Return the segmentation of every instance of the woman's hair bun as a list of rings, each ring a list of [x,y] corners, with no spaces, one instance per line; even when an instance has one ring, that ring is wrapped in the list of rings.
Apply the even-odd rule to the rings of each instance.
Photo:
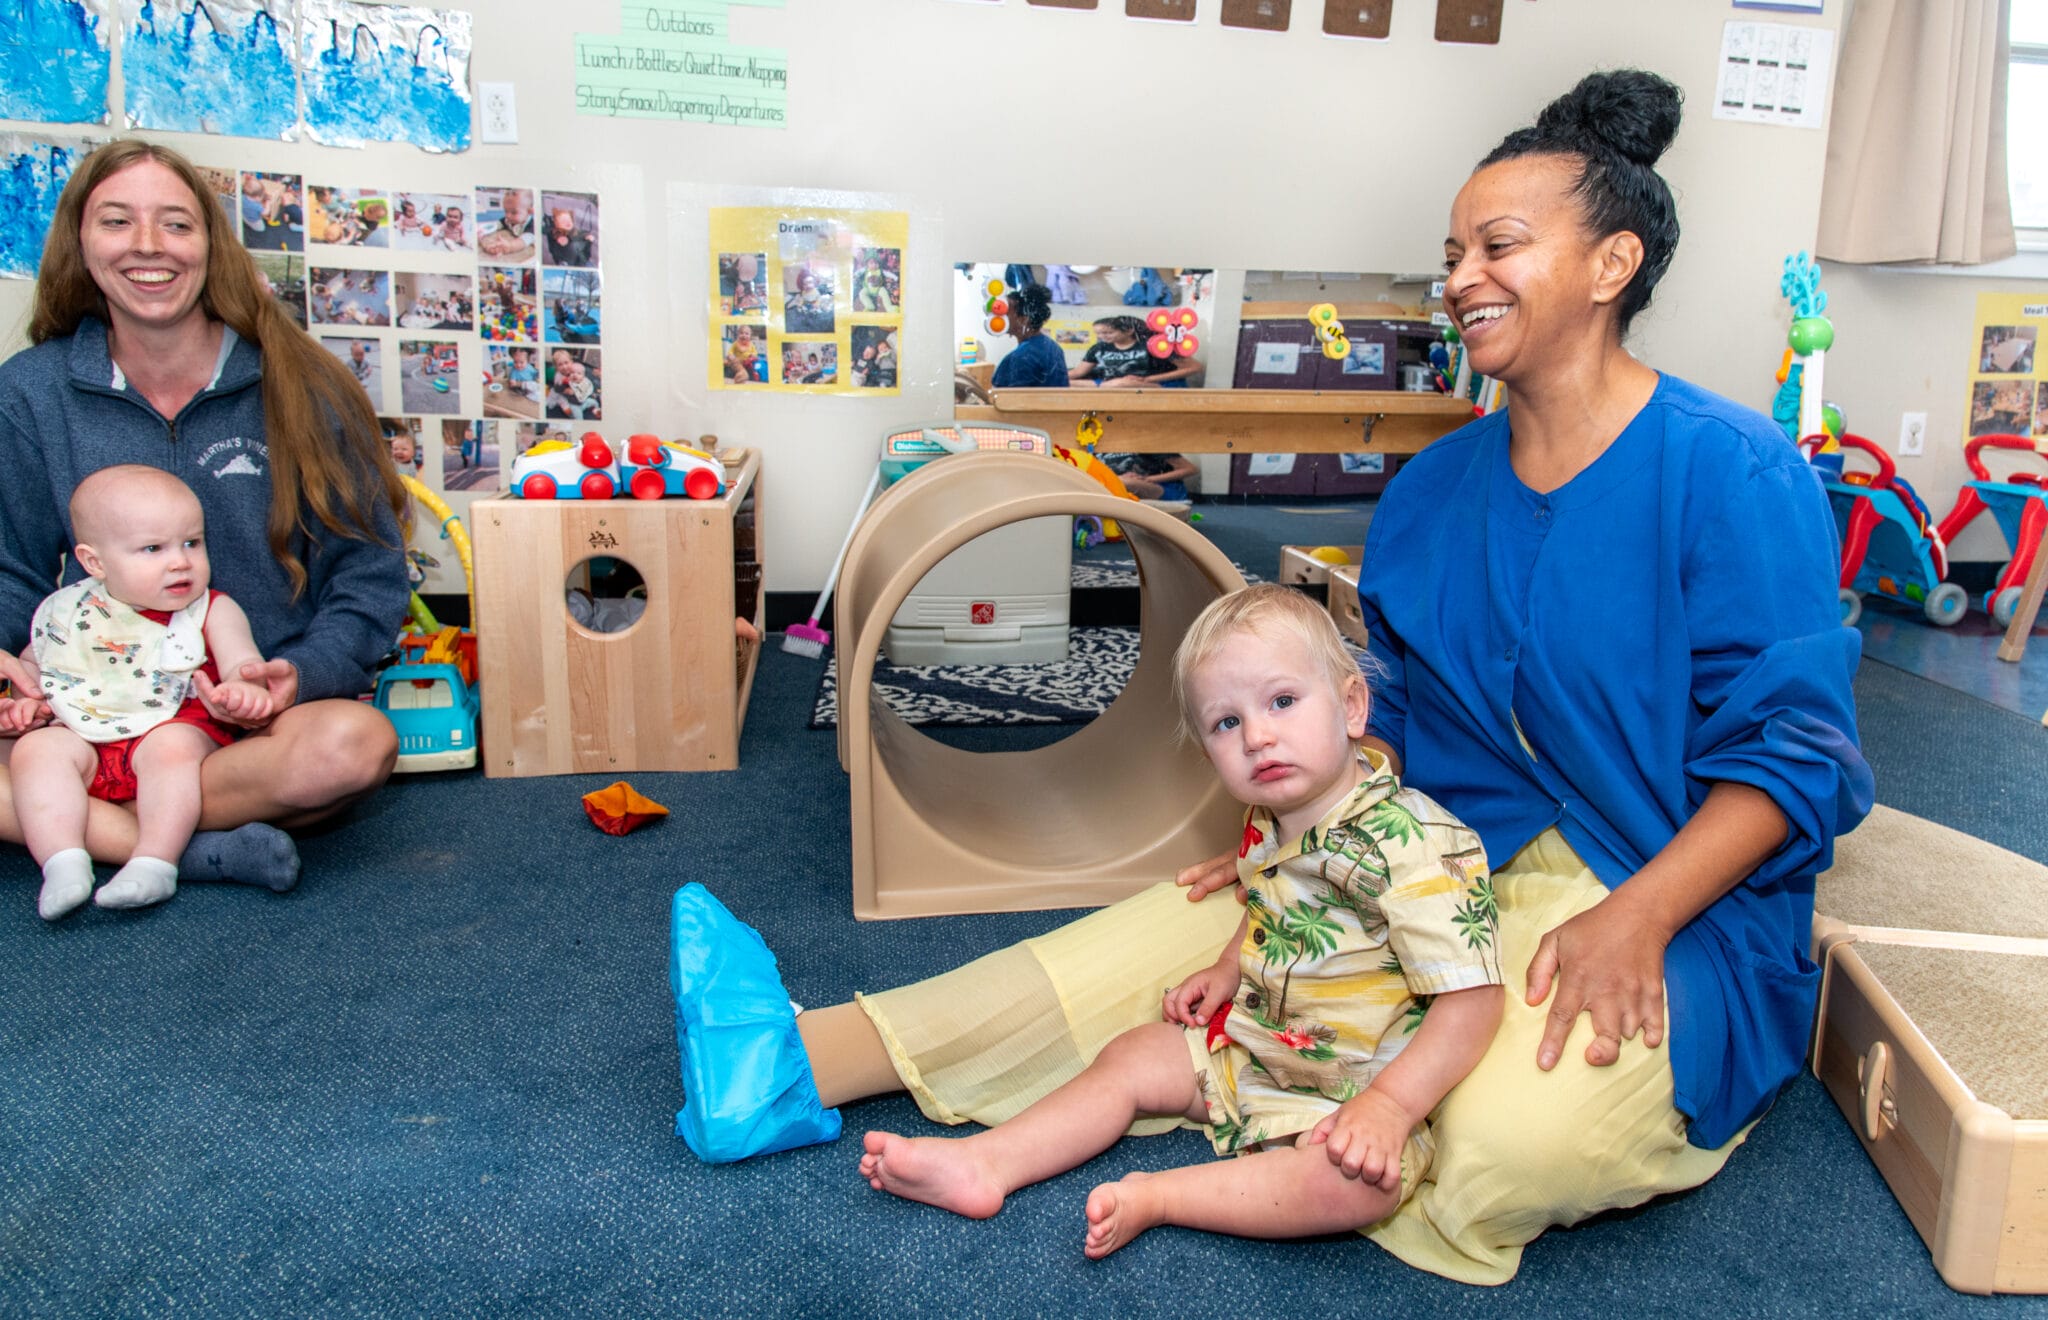
[[[1535,131],[1544,138],[1609,149],[1643,166],[1653,166],[1674,140],[1681,121],[1682,94],[1677,86],[1659,75],[1640,70],[1617,70],[1591,74],[1540,112]]]

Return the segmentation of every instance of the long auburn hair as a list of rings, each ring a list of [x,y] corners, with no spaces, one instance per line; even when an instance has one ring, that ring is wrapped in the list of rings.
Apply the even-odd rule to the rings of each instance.
[[[383,440],[372,404],[352,373],[299,328],[268,289],[256,264],[230,227],[230,218],[187,157],[167,147],[126,138],[103,145],[81,161],[60,196],[44,248],[29,331],[32,344],[73,334],[87,315],[112,325],[105,294],[93,280],[84,259],[81,231],[87,198],[108,177],[149,160],[174,172],[193,195],[209,246],[200,304],[207,317],[222,322],[261,351],[265,361],[261,384],[272,489],[268,523],[269,544],[298,594],[307,584],[306,568],[291,549],[293,538],[312,531],[311,518],[338,536],[374,541],[374,507],[381,501],[405,527],[407,497]]]

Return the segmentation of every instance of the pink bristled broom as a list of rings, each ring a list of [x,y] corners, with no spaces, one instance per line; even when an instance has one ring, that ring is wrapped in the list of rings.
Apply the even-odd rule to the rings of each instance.
[[[786,631],[782,646],[785,652],[821,659],[825,646],[831,642],[831,634],[818,625],[825,607],[834,589],[853,536],[867,508],[874,498],[882,477],[882,471],[878,464],[857,507],[824,586],[815,603],[810,618],[803,624],[790,626]]]

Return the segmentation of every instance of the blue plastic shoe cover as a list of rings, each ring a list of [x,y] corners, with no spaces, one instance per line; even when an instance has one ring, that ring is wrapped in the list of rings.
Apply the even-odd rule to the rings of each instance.
[[[718,1164],[837,1139],[842,1129],[839,1111],[823,1109],[775,958],[756,931],[738,919],[701,885],[693,882],[678,890],[673,900],[670,968],[685,1104],[676,1117],[676,1132],[702,1161]]]

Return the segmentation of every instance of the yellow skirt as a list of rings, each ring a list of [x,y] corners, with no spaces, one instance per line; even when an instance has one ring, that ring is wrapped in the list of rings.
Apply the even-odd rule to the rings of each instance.
[[[1546,1011],[1524,1003],[1524,974],[1543,934],[1604,898],[1606,889],[1555,831],[1540,836],[1494,873],[1507,992],[1503,1022],[1489,1052],[1432,1117],[1435,1157],[1415,1194],[1366,1235],[1409,1264],[1462,1282],[1495,1285],[1514,1277],[1524,1245],[1548,1228],[1701,1184],[1718,1172],[1746,1132],[1714,1152],[1689,1146],[1666,1052],[1625,1041],[1618,1064],[1596,1069],[1582,1060],[1592,1029],[1582,1015],[1556,1068],[1545,1074],[1534,1065]],[[926,1115],[939,1123],[1000,1123],[1078,1073],[1104,1044],[1129,1028],[1160,1020],[1162,992],[1215,959],[1235,932],[1242,909],[1225,895],[1194,904],[1170,882],[946,974],[894,991],[856,997],[880,1033],[909,1092]],[[1180,1118],[1142,1119],[1130,1129],[1136,1136],[1170,1130]]]

